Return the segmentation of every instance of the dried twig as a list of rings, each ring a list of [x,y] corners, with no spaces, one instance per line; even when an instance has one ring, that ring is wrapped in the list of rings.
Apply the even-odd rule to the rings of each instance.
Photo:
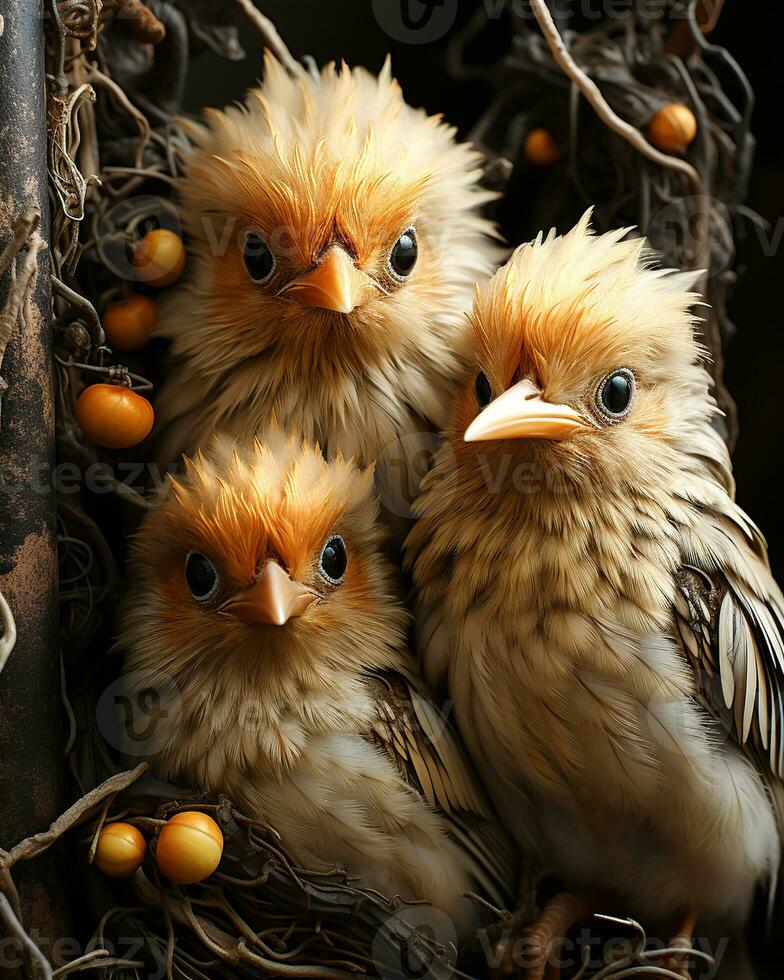
[[[20,861],[30,860],[42,854],[69,830],[88,819],[100,808],[106,798],[115,795],[131,786],[148,768],[147,763],[142,763],[133,770],[115,774],[75,803],[51,824],[48,830],[28,838],[15,845],[9,852],[0,854],[0,870],[8,870]]]
[[[47,247],[38,231],[40,220],[40,211],[35,207],[29,207],[22,212],[15,225],[11,240],[0,255],[0,277],[10,270],[11,281],[5,303],[0,312],[0,370],[4,358],[6,349],[15,328],[20,319],[24,315],[36,284],[37,278],[39,253]],[[6,382],[0,376],[0,399],[6,390]],[[24,250],[24,254],[17,269],[18,256]]]
[[[106,16],[112,14],[127,23],[136,39],[142,43],[155,45],[161,42],[166,36],[166,27],[141,0],[109,0],[104,7]]]
[[[11,904],[4,894],[0,890],[0,922],[4,928],[4,933],[19,945],[21,953],[28,965],[33,977],[42,980],[51,980],[53,975],[51,967],[41,951],[28,935],[24,929]]]
[[[305,69],[293,56],[270,19],[263,15],[259,9],[249,0],[233,0],[257,30],[261,37],[264,44],[291,75],[295,76],[305,74]]]
[[[31,238],[33,233],[37,231],[40,225],[41,216],[40,209],[36,206],[30,206],[23,211],[18,218],[14,227],[12,238],[0,254],[0,277],[5,273],[16,256]]]
[[[690,181],[695,193],[702,193],[702,181],[697,171],[687,161],[662,152],[650,144],[636,128],[618,116],[604,97],[596,84],[577,64],[567,49],[544,0],[530,0],[531,7],[554,58],[568,76],[580,90],[602,121],[644,156],[660,166],[677,171]]]
[[[0,622],[2,625],[3,631],[0,637],[0,672],[1,674],[15,646],[17,637],[16,625],[13,615],[5,597],[0,591]]]

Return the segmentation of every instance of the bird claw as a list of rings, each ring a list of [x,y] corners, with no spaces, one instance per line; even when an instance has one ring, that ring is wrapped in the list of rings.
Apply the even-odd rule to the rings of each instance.
[[[503,936],[494,947],[494,962],[498,965],[490,972],[494,980],[516,976],[531,980],[543,980],[560,976],[560,970],[551,961],[558,944],[565,939],[567,933],[578,922],[592,914],[592,905],[585,896],[568,893],[561,893],[548,902],[540,917],[532,925],[527,917],[518,916],[505,928]]]
[[[690,915],[686,917],[680,932],[670,941],[670,949],[673,951],[661,965],[665,969],[685,980],[691,980],[689,961],[690,955],[693,949],[693,937],[697,922],[696,916]]]

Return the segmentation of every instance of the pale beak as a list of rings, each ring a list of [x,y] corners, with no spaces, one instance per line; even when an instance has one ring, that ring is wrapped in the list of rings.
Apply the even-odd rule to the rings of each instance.
[[[369,302],[377,289],[371,278],[356,267],[347,252],[339,246],[333,246],[314,269],[285,288],[282,292],[289,295],[304,307],[321,308],[345,314],[351,313],[354,309]]]
[[[292,580],[284,569],[276,561],[268,561],[263,568],[256,582],[249,588],[239,593],[220,607],[220,612],[234,617],[244,623],[261,623],[282,626],[293,617],[301,616],[317,597],[314,593],[298,582]]]
[[[578,432],[591,430],[592,426],[569,405],[546,402],[542,397],[541,392],[530,380],[526,379],[514,385],[489,404],[474,420],[465,432],[464,439],[468,442],[509,439],[532,439],[563,440]]]

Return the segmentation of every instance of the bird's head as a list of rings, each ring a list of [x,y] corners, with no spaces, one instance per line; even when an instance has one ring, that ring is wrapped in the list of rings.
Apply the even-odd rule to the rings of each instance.
[[[207,113],[205,124],[188,127],[195,147],[186,157],[180,198],[194,262],[192,283],[205,313],[204,324],[193,323],[194,344],[204,343],[222,367],[273,349],[286,351],[285,370],[327,362],[364,366],[411,348],[447,346],[445,324],[454,332],[469,304],[474,281],[490,274],[498,251],[491,241],[494,226],[479,215],[480,205],[494,196],[478,187],[480,155],[455,141],[455,131],[437,118],[407,106],[387,64],[378,78],[361,69],[327,67],[321,72],[291,78],[274,59],[266,58],[264,85],[250,92],[245,104]]]
[[[588,213],[570,233],[558,238],[554,232],[518,249],[508,264],[477,295],[471,318],[479,361],[457,404],[452,439],[457,452],[473,462],[521,457],[538,466],[540,481],[610,487],[661,475],[666,462],[715,411],[690,310],[699,297],[688,290],[696,277],[654,267],[643,239],[624,240],[627,229],[596,236],[591,233]]]
[[[223,671],[259,679],[278,677],[300,678],[314,672],[380,666],[391,650],[403,643],[406,616],[398,601],[391,566],[381,555],[383,532],[379,529],[371,470],[362,472],[343,458],[326,463],[317,448],[300,444],[272,430],[264,444],[257,443],[240,453],[230,440],[219,440],[188,464],[183,478],[174,482],[166,499],[148,516],[134,541],[129,574],[130,591],[121,623],[121,645],[131,652],[134,667],[152,667],[176,679],[196,673],[217,679]]]

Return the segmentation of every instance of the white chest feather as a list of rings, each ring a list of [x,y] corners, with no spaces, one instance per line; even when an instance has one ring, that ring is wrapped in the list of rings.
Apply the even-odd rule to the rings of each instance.
[[[187,701],[165,715],[173,726],[159,744],[166,746],[154,762],[155,771],[163,777],[230,796],[242,808],[267,820],[282,836],[286,849],[302,867],[326,871],[340,866],[366,886],[388,895],[429,901],[447,914],[461,935],[476,927],[482,916],[479,907],[462,896],[475,888],[467,856],[447,835],[441,819],[404,780],[389,756],[368,737],[375,708],[364,683],[347,675],[339,684],[342,698],[301,691],[300,699],[287,705],[266,697],[242,700],[213,690],[200,691],[200,702]]]
[[[477,565],[476,547],[454,557],[449,588],[437,598],[432,592],[422,604],[420,638],[429,679],[448,684],[460,728],[510,829],[525,847],[533,841],[547,861],[574,882],[600,885],[630,896],[641,915],[694,906],[721,914],[741,914],[755,883],[769,872],[778,850],[776,825],[759,775],[734,747],[724,743],[695,698],[694,678],[671,634],[661,596],[671,578],[661,560],[663,545],[637,538],[634,555],[602,554],[610,535],[599,544],[590,528],[576,528],[568,547],[556,535],[548,541],[523,533],[508,535],[501,554]]]

